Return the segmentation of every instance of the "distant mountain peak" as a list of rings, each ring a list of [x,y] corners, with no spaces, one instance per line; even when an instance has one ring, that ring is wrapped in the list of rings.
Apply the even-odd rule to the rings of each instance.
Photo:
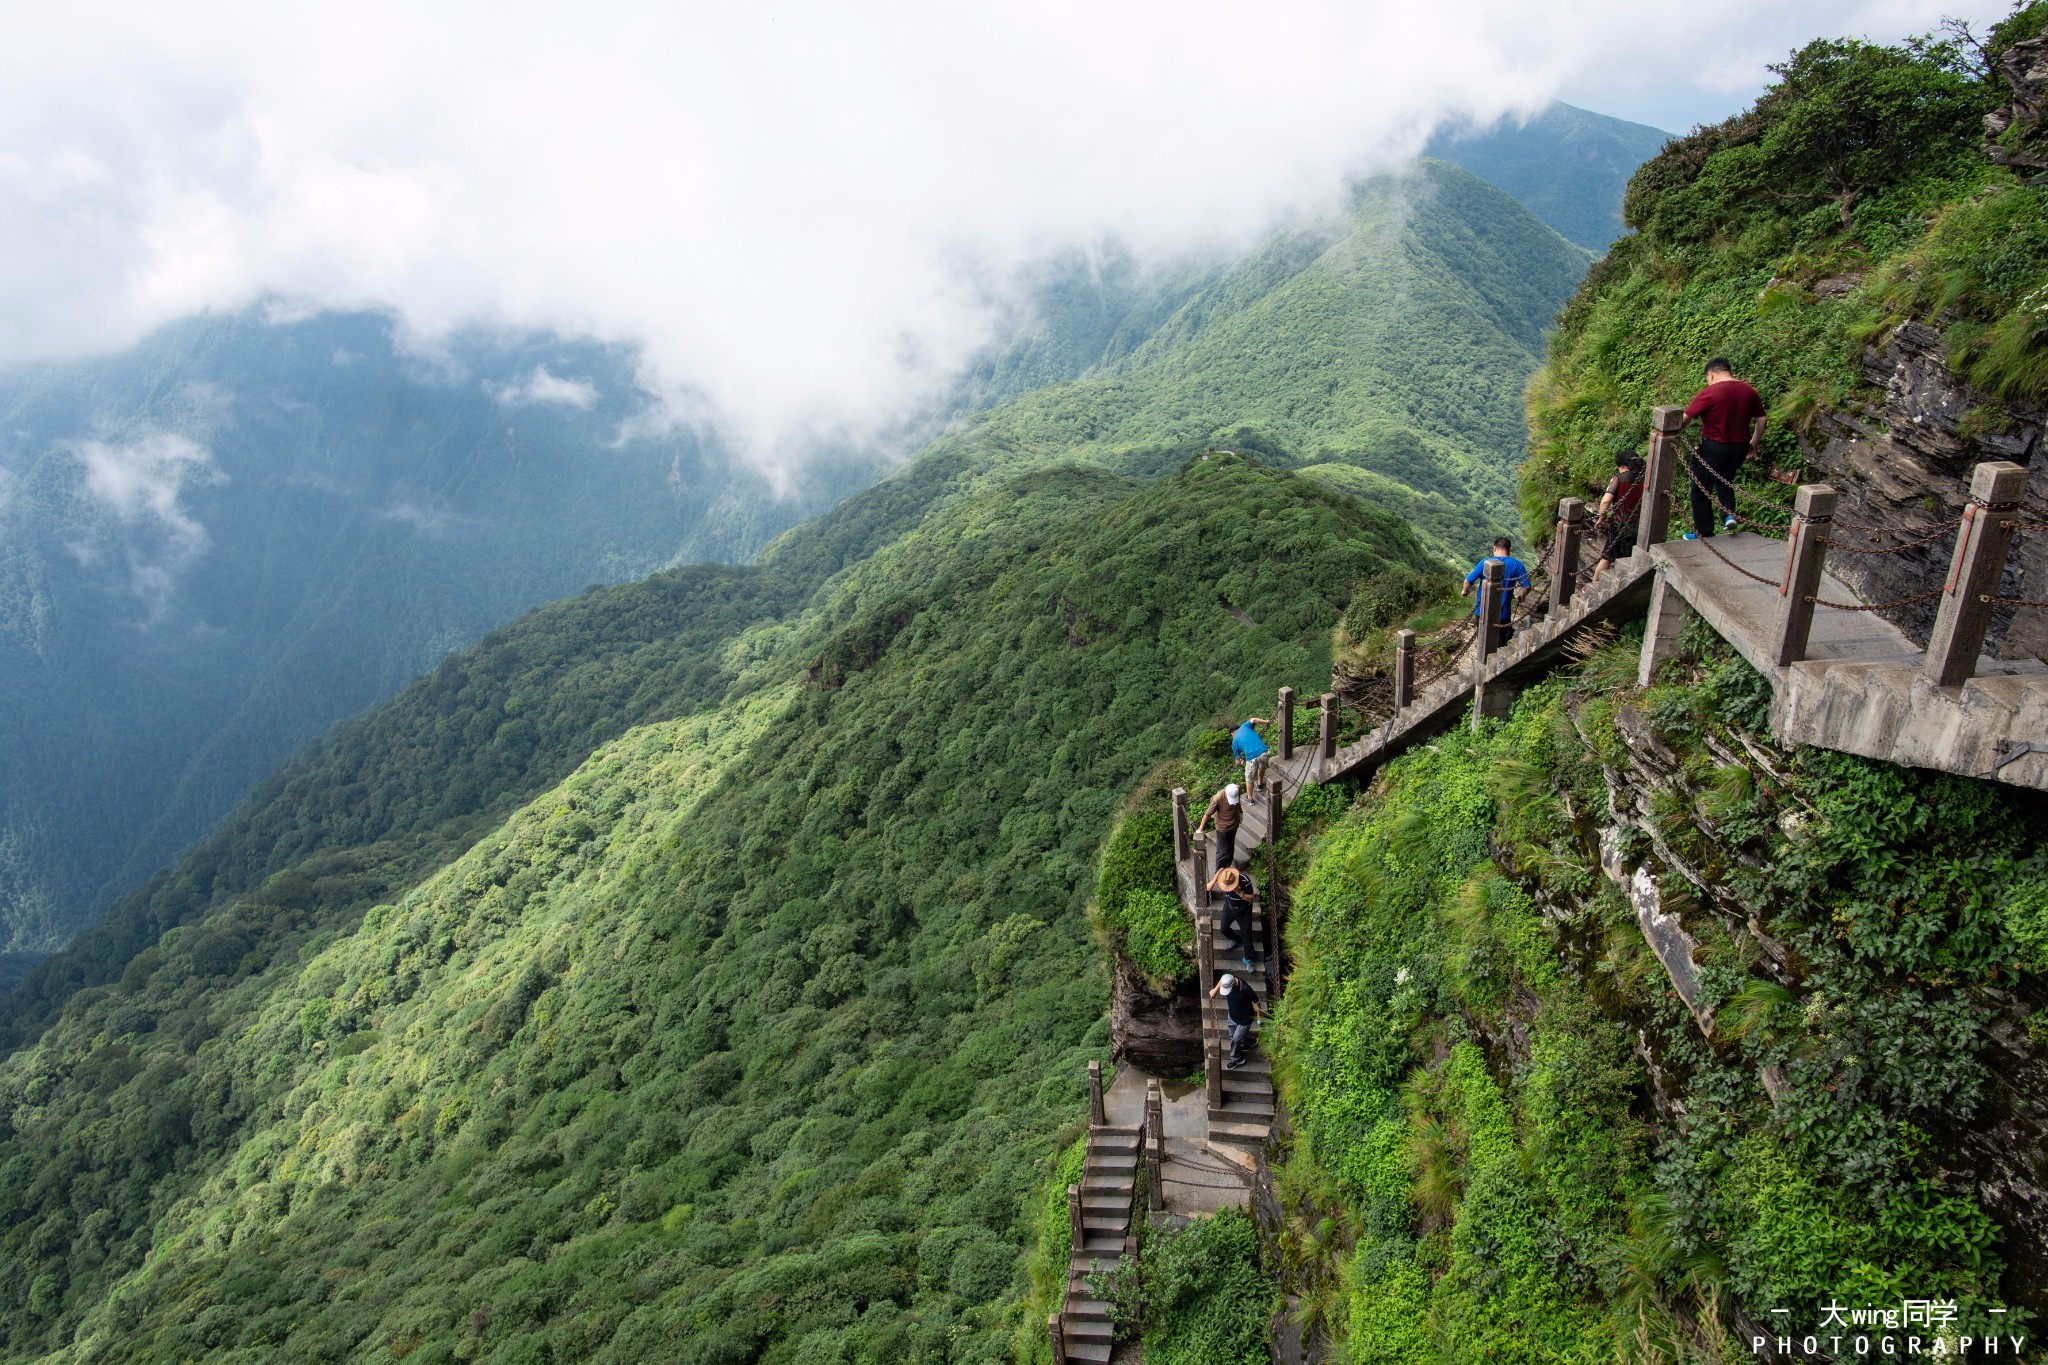
[[[1485,126],[1463,123],[1441,126],[1422,154],[1458,165],[1504,190],[1566,238],[1599,253],[1625,232],[1619,209],[1630,175],[1675,135],[1655,128],[1618,119],[1555,101],[1546,108],[1522,122],[1510,117]]]

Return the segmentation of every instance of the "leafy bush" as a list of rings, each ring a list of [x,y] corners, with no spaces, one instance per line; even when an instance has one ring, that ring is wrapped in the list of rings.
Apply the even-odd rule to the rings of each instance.
[[[1148,1231],[1141,1261],[1118,1272],[1112,1301],[1119,1325],[1140,1335],[1149,1365],[1264,1365],[1271,1359],[1267,1335],[1279,1301],[1276,1286],[1263,1267],[1258,1230],[1246,1213],[1226,1208],[1215,1215],[1173,1230]]]

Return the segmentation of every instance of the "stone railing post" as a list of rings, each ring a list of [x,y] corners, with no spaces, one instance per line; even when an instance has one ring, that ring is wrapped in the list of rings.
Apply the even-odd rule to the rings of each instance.
[[[1794,515],[1788,534],[1788,556],[1784,578],[1780,585],[1780,604],[1773,657],[1780,668],[1805,658],[1820,580],[1825,561],[1828,532],[1838,492],[1827,484],[1802,485],[1796,491]]]
[[[1148,1184],[1148,1206],[1151,1211],[1158,1212],[1164,1210],[1163,1183],[1163,1091],[1160,1081],[1155,1078],[1147,1082],[1146,1117]]]
[[[1412,700],[1415,656],[1415,632],[1405,629],[1397,632],[1395,638],[1396,643],[1393,681],[1395,714],[1405,709]]]
[[[1213,930],[1211,920],[1208,892],[1205,885],[1199,895],[1195,909],[1197,924],[1197,949],[1199,988],[1206,1000],[1207,993],[1215,984],[1216,971]]]
[[[1213,1108],[1222,1108],[1225,1102],[1223,1088],[1223,1055],[1220,1029],[1211,1028],[1205,1019],[1203,1038],[1207,1104]]]
[[[1266,782],[1267,815],[1265,843],[1270,858],[1275,846],[1284,811],[1282,779],[1270,778]]]
[[[1292,737],[1295,693],[1293,687],[1283,686],[1279,688],[1276,716],[1278,729],[1277,748],[1279,761],[1286,762],[1293,758],[1293,741]]]
[[[1478,623],[1478,646],[1476,659],[1478,674],[1483,675],[1484,665],[1497,648],[1499,636],[1499,623],[1504,591],[1504,566],[1497,558],[1484,563],[1480,585],[1477,617]]]
[[[1660,566],[1654,573],[1651,599],[1638,666],[1638,685],[1647,688],[1653,683],[1657,667],[1679,654],[1683,634],[1690,616],[1690,610],[1667,570]]]
[[[1638,553],[1646,553],[1654,546],[1663,542],[1668,532],[1671,509],[1671,497],[1677,461],[1683,456],[1676,437],[1685,424],[1683,407],[1659,406],[1651,410],[1651,432],[1646,460],[1645,485],[1640,506],[1637,545]]]
[[[1047,1324],[1053,1365],[1067,1365],[1067,1360],[1060,1314],[1054,1313],[1048,1315]]]
[[[1326,763],[1334,760],[1337,755],[1337,696],[1333,693],[1324,693],[1320,699],[1319,761]]]
[[[1086,1232],[1085,1228],[1083,1203],[1081,1189],[1078,1184],[1070,1184],[1067,1188],[1068,1208],[1070,1223],[1070,1245],[1073,1254],[1082,1254],[1084,1250]]]
[[[1552,619],[1558,618],[1571,601],[1580,565],[1582,537],[1586,518],[1586,505],[1581,498],[1569,497],[1560,500],[1549,603]]]
[[[1188,809],[1188,792],[1183,788],[1175,788],[1172,793],[1174,856],[1176,864],[1187,861],[1190,850]]]
[[[1092,1127],[1101,1128],[1107,1126],[1102,1075],[1102,1063],[1098,1060],[1091,1060],[1088,1064],[1088,1078],[1089,1082],[1091,1123]]]
[[[1935,686],[1956,687],[1973,675],[1993,609],[1987,598],[1996,596],[2015,530],[2011,514],[2024,495],[2028,469],[2012,462],[1978,463],[1972,476],[1970,505],[1966,506],[1927,649],[1923,675]]]

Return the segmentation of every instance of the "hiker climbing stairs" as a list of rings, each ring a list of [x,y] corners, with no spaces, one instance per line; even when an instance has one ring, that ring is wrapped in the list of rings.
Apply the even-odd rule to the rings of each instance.
[[[1207,1147],[1215,1153],[1219,1143],[1253,1152],[1262,1147],[1271,1131],[1275,1113],[1275,1096],[1270,1063],[1258,1043],[1258,1027],[1242,1061],[1234,1067],[1229,1065],[1228,1007],[1223,997],[1210,995],[1210,987],[1225,973],[1246,983],[1271,1013],[1265,917],[1261,907],[1253,910],[1249,951],[1232,956],[1222,936],[1223,896],[1212,893],[1205,904],[1198,932],[1201,936],[1203,1044],[1207,1098]]]

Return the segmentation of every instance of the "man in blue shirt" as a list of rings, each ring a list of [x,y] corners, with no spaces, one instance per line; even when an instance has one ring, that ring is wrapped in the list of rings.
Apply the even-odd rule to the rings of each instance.
[[[1232,738],[1232,757],[1245,763],[1245,785],[1248,795],[1260,792],[1268,746],[1256,727],[1269,723],[1267,718],[1254,717],[1247,720],[1234,731]]]
[[[1493,555],[1477,564],[1466,577],[1460,595],[1471,595],[1482,578],[1487,562],[1499,561],[1503,566],[1503,589],[1496,627],[1495,648],[1506,644],[1513,634],[1511,624],[1514,596],[1517,588],[1528,589],[1532,584],[1524,564],[1510,554],[1511,542],[1504,534],[1493,541]],[[1480,606],[1475,603],[1474,616],[1479,616]]]

